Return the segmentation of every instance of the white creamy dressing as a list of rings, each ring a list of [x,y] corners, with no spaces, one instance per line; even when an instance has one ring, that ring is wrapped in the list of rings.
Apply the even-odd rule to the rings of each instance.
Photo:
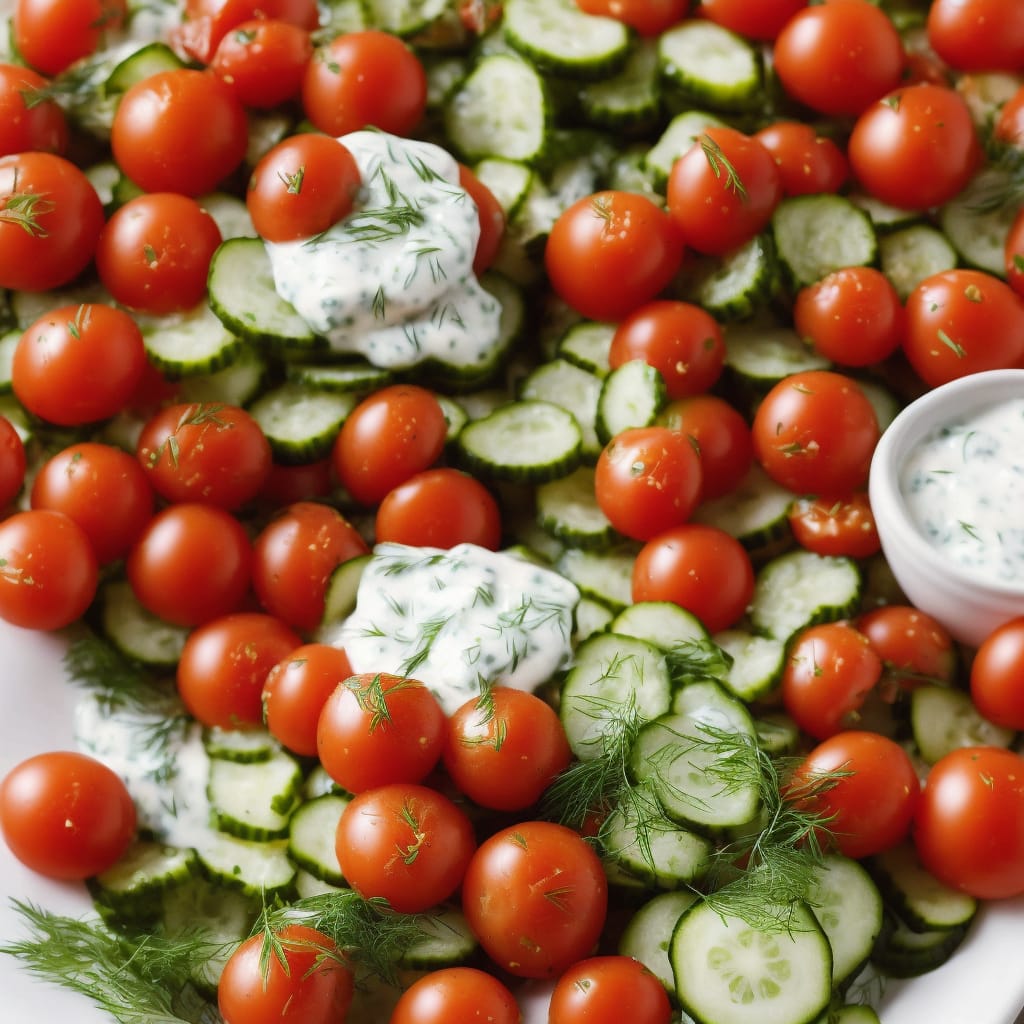
[[[574,610],[580,597],[577,587],[559,574],[513,556],[466,544],[445,550],[388,543],[377,546],[360,582],[355,611],[343,624],[335,640],[343,646],[355,672],[384,672],[411,676],[426,683],[448,714],[481,691],[481,683],[497,683],[530,691],[550,678],[570,660]]]
[[[362,185],[352,213],[318,237],[284,243],[267,243],[276,291],[293,306],[314,332],[326,338],[334,351],[361,354],[376,366],[391,368],[411,367],[430,359],[470,369],[489,365],[500,341],[500,303],[480,285],[471,269],[479,235],[478,208],[458,182],[458,166],[451,154],[432,144],[368,130],[350,133],[339,140],[351,151],[359,168]]]
[[[930,434],[912,451],[902,466],[900,488],[912,518],[922,536],[956,563],[983,579],[1024,589],[1024,397],[1002,402],[953,422]]]

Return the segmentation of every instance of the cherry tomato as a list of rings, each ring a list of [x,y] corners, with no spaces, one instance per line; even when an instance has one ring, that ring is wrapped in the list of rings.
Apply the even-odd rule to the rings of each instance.
[[[842,366],[863,367],[884,361],[898,349],[904,334],[904,311],[899,296],[890,280],[881,271],[862,265],[838,270],[799,291],[794,301],[793,316],[795,329],[822,356]]]
[[[474,273],[479,276],[492,265],[497,257],[505,229],[505,215],[502,206],[488,187],[484,185],[470,168],[460,162],[459,167],[459,183],[469,194],[477,208],[480,227],[480,234],[474,256],[473,267]]]
[[[225,965],[217,987],[218,1006],[226,1024],[339,1024],[345,1020],[352,1001],[354,986],[353,976],[331,939],[325,934],[305,925],[289,924],[275,934],[273,951],[264,957],[265,934],[260,932],[245,940],[232,954]]]
[[[793,16],[778,33],[773,51],[773,67],[787,93],[811,109],[827,115],[857,115],[899,85],[904,65],[904,51],[899,33],[886,13],[868,0],[831,0],[823,4],[805,7]]]
[[[331,573],[344,561],[367,552],[368,547],[356,529],[334,508],[317,502],[298,502],[283,508],[255,539],[252,576],[255,593],[264,609],[299,630],[309,631],[318,626],[323,616],[325,595]]]
[[[482,696],[471,699],[458,708],[448,720],[444,742],[443,759],[448,774],[459,790],[480,806],[502,811],[519,811],[535,804],[549,784],[570,762],[571,752],[561,721],[551,706],[532,693],[505,686],[493,686]]]
[[[929,45],[944,62],[959,71],[1000,71],[1015,73],[1024,69],[1024,8],[1013,0],[933,0],[928,10],[926,26]]]
[[[180,25],[173,26],[170,32],[172,44],[186,57],[207,64],[211,61],[221,41],[230,30],[244,23],[258,18],[284,21],[310,31],[318,28],[319,16],[316,0],[185,0],[184,17]]]
[[[190,309],[205,298],[210,260],[222,239],[220,230],[211,215],[190,197],[171,192],[152,192],[130,199],[112,214],[100,235],[95,256],[98,274],[105,287],[119,303],[144,313],[159,315]]]
[[[143,606],[162,619],[182,626],[196,626],[239,609],[248,592],[252,559],[251,544],[244,528],[229,512],[213,506],[196,503],[184,503],[171,506],[157,513],[129,552],[126,563],[127,574],[135,595]]]
[[[698,502],[701,486],[701,460],[688,436],[661,426],[626,429],[614,437],[600,453],[595,472],[595,492],[598,506],[615,528],[626,536],[639,540],[647,540],[686,521]]]
[[[948,754],[931,767],[913,824],[913,837],[920,858],[925,867],[942,882],[981,899],[999,899],[1024,894],[1024,758],[1008,750],[986,747],[969,747]]]
[[[216,403],[190,403],[166,406],[146,423],[138,438],[136,456],[155,491],[167,500],[176,502],[195,501],[234,510],[254,498],[262,489],[270,470],[271,453],[269,444],[259,424],[241,407]]]
[[[257,232],[269,242],[282,242],[311,237],[324,231],[349,213],[360,182],[359,169],[350,151],[336,139],[316,133],[305,133],[288,137],[268,151],[258,162],[250,179],[246,197],[247,206]]]
[[[981,150],[968,106],[958,93],[947,87],[926,82],[899,88],[866,107],[856,121],[849,139],[847,153],[854,176],[871,195],[891,205],[910,210],[922,210],[945,204],[963,189],[976,171],[981,159]]]
[[[856,628],[867,637],[872,647],[884,663],[886,680],[908,690],[923,683],[944,685],[952,682],[957,663],[956,650],[949,632],[933,617],[908,605],[890,604],[864,613],[856,620]]]
[[[777,482],[798,494],[810,493],[845,494],[863,485],[866,481],[874,448],[880,435],[874,408],[855,381],[847,376],[830,371],[803,371],[789,376],[772,387],[758,408],[753,423],[753,438],[756,458],[768,474]]]
[[[122,779],[102,762],[78,752],[56,751],[35,755],[13,767],[0,783],[0,831],[14,856],[32,870],[57,880],[84,880],[115,865],[135,837],[136,815],[133,801]]]
[[[317,752],[324,769],[345,790],[354,793],[393,783],[419,783],[432,771],[440,759],[445,737],[445,715],[433,693],[419,680],[386,673],[368,673],[351,676],[340,683],[327,698],[319,718],[317,733]]]
[[[1007,368],[1018,365],[1024,357],[1024,300],[999,278],[982,271],[958,269],[933,275],[920,282],[906,300],[906,329],[902,348],[917,375],[931,387],[983,370]]]
[[[375,534],[378,542],[390,541],[418,546],[433,546],[447,549],[462,543],[471,543],[493,550],[498,548],[501,538],[501,514],[497,502],[484,485],[474,478],[457,470],[446,467],[422,471],[392,490],[381,503],[377,511]]]
[[[796,121],[777,121],[756,132],[754,136],[772,155],[779,169],[783,193],[787,196],[839,192],[849,176],[849,164],[841,148],[829,138],[818,134],[811,125]]]
[[[371,126],[396,135],[409,136],[422,120],[426,108],[427,80],[422,63],[403,41],[391,34],[375,29],[341,34],[317,50],[307,66],[301,92],[302,104],[306,115],[317,128],[330,135],[339,136]]]
[[[1024,208],[1015,218],[1005,241],[1005,265],[1007,281],[1017,294],[1024,297]]]
[[[441,792],[419,785],[395,784],[370,789],[354,797],[345,808],[339,820],[336,837],[337,856],[345,880],[365,898],[385,897],[393,909],[402,913],[420,913],[449,898],[459,887],[476,846],[472,826],[464,812]]]
[[[665,382],[668,398],[675,399],[705,393],[718,381],[724,367],[725,345],[721,329],[717,322],[701,307],[685,302],[670,300],[655,300],[639,307],[616,327],[609,352],[609,364],[614,369],[631,360],[640,359],[659,370]]]
[[[485,1024],[520,1024],[521,1016],[519,1008],[511,991],[493,975],[471,967],[451,967],[434,971],[416,980],[405,990],[392,1011],[388,1024],[450,1024],[454,1021]]]
[[[197,197],[211,191],[242,164],[248,141],[248,128],[244,108],[233,91],[212,73],[188,68],[159,72],[131,85],[121,97],[112,123],[111,144],[116,164],[139,187],[148,192],[177,192]]]
[[[910,757],[898,743],[877,733],[853,730],[839,733],[822,742],[809,753],[798,768],[790,792],[791,798],[825,819],[836,848],[847,857],[860,858],[878,853],[897,844],[907,837],[920,798],[920,784]]]
[[[268,674],[283,659],[300,647],[301,639],[287,625],[271,616],[253,612],[238,612],[209,621],[192,631],[186,639],[177,668],[177,688],[183,702],[193,717],[205,725],[230,729],[262,724],[262,693]]]
[[[613,18],[631,27],[644,36],[656,36],[684,19],[690,6],[689,0],[576,0],[578,8],[588,14]]]
[[[380,389],[361,401],[345,420],[334,444],[333,461],[340,482],[358,502],[367,505],[377,504],[393,489],[436,462],[444,447],[447,429],[444,413],[435,395],[424,388],[410,384],[400,384]]]
[[[583,316],[597,320],[617,321],[657,295],[672,280],[682,260],[682,242],[670,218],[650,200],[643,196],[622,191],[606,190],[586,197],[569,206],[558,218],[550,231],[545,248],[545,266],[552,286],[561,297]]]
[[[20,493],[25,479],[27,460],[24,445],[18,432],[7,417],[0,416],[0,515]]]
[[[233,90],[242,104],[250,108],[268,110],[296,97],[300,92],[307,64],[312,55],[313,47],[309,32],[301,27],[282,20],[260,18],[243,22],[227,33],[218,45],[209,65],[211,70]]]
[[[98,567],[96,558],[85,531],[69,517],[60,512],[40,509],[16,513],[0,523],[0,618],[15,625],[31,629],[56,630],[71,624],[83,614],[92,602],[98,584]]]
[[[1017,147],[1024,147],[1024,84],[1000,107],[993,129],[993,135],[996,140]]]
[[[92,259],[103,222],[103,208],[95,189],[80,169],[62,157],[48,152],[23,152],[0,157],[0,287],[14,290],[41,291],[57,288],[69,282],[85,269]]]
[[[329,496],[334,486],[333,468],[330,458],[309,463],[290,465],[272,463],[271,468],[260,494],[260,499],[274,508],[298,502],[325,498]]]
[[[576,832],[555,823],[528,820],[500,831],[483,842],[470,861],[462,885],[462,908],[467,920],[488,956],[506,972],[521,977],[554,977],[591,952],[603,928],[607,912],[607,882],[601,863],[592,846]]]
[[[126,0],[16,0],[13,11],[11,39],[19,54],[29,65],[46,75],[57,75],[79,59],[92,55],[103,44],[105,35],[117,33],[124,25],[127,15]]]
[[[60,155],[66,151],[69,139],[67,120],[61,107],[52,99],[34,102],[36,96],[41,94],[48,84],[46,79],[29,68],[13,64],[0,63],[0,156],[31,151],[51,152]]]
[[[1001,727],[1024,731],[1024,616],[1010,620],[997,628],[984,640],[977,650],[970,671],[970,689],[975,706],[982,716]]]
[[[551,997],[548,1019],[549,1024],[616,1024],[621,1021],[623,1008],[629,1006],[629,1018],[632,1024],[668,1024],[674,1017],[665,987],[641,961],[622,955],[604,955],[582,960],[573,965],[559,977]]]
[[[788,511],[788,521],[797,543],[805,549],[824,556],[842,556],[860,559],[868,558],[880,551],[880,540],[867,493],[861,490],[841,498],[815,497],[798,497]]]
[[[699,0],[697,10],[700,15],[735,32],[753,39],[774,40],[785,24],[800,10],[807,5],[808,0],[759,0],[754,5],[747,0]]]
[[[636,557],[632,577],[632,601],[671,601],[695,614],[709,631],[715,633],[734,625],[742,616],[753,595],[754,575],[749,555],[736,538],[715,527],[689,523],[662,533],[646,543]]]
[[[667,188],[668,210],[686,245],[702,253],[721,254],[736,248],[751,239],[766,227],[782,195],[782,181],[779,169],[772,155],[757,139],[731,128],[713,127],[707,129],[687,152],[676,160],[670,171]]]

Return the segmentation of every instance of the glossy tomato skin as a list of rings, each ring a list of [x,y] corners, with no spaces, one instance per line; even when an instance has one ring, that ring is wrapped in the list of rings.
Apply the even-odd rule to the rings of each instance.
[[[1024,730],[1024,617],[1017,617],[1006,622],[990,633],[977,650],[970,671],[970,690],[975,706],[982,716],[999,726],[1015,730]]]
[[[497,257],[504,234],[506,225],[505,213],[500,203],[489,188],[483,184],[474,172],[464,164],[459,163],[459,184],[466,190],[477,207],[480,232],[474,256],[473,271],[478,277],[492,265]]]
[[[754,136],[772,155],[779,169],[784,196],[838,192],[849,177],[849,164],[843,151],[832,139],[817,134],[812,126],[798,121],[778,121],[757,131]]]
[[[601,863],[592,846],[573,830],[545,821],[529,821],[501,830],[483,842],[468,865],[462,887],[462,908],[467,920],[485,952],[502,969],[518,977],[535,978],[554,977],[591,952],[599,938],[607,913],[607,882]]]
[[[218,987],[218,1007],[226,1024],[338,1024],[345,1020],[352,1001],[354,986],[352,973],[344,964],[331,939],[325,934],[305,925],[291,924],[281,929],[275,937],[285,963],[273,952],[264,963],[263,954],[265,935],[261,932],[244,941],[226,962]]]
[[[262,724],[262,692],[269,672],[282,660],[301,646],[301,638],[282,622],[268,615],[252,612],[238,612],[209,621],[190,633],[183,648],[177,670],[178,692],[191,715],[204,725],[229,729]]]
[[[24,444],[18,432],[7,417],[0,416],[0,515],[21,492],[25,479],[27,461]]]
[[[548,1019],[549,1024],[615,1024],[622,1019],[623,1008],[629,1006],[629,1018],[632,1024],[670,1024],[673,1012],[665,988],[655,975],[638,960],[622,955],[604,955],[578,961],[560,976],[552,993]]]
[[[0,522],[0,618],[15,625],[30,629],[49,630],[61,629],[81,617],[95,597],[98,580],[98,566],[96,557],[85,531],[69,517],[60,512],[40,509],[18,512]]]
[[[889,604],[867,612],[858,617],[855,624],[857,629],[866,636],[885,666],[886,680],[908,691],[925,683],[941,685],[952,683],[957,665],[956,647],[947,629],[931,616],[909,605]]]
[[[501,514],[499,505],[489,490],[479,480],[447,466],[418,473],[388,493],[377,509],[375,534],[378,542],[389,541],[420,546],[433,546],[447,549],[462,543],[471,543],[493,550],[498,548],[501,538]]]
[[[789,509],[788,520],[796,542],[805,549],[824,556],[840,556],[863,559],[878,553],[882,547],[866,490],[859,490],[840,498],[805,496],[797,498]]]
[[[154,192],[132,198],[113,213],[100,235],[95,256],[98,273],[103,284],[118,302],[140,312],[159,315],[192,309],[205,297],[210,260],[222,240],[220,230],[211,215],[191,197],[169,192]]]
[[[451,967],[433,971],[413,982],[403,993],[393,1010],[387,1024],[450,1024],[455,1021],[471,1024],[520,1024],[522,1014],[510,989],[493,975],[471,967]]]
[[[1004,247],[1006,278],[1008,283],[1018,295],[1024,297],[1024,209],[1015,218],[1007,235]]]
[[[0,157],[0,207],[6,215],[0,218],[0,287],[16,290],[45,291],[68,283],[87,267],[93,256],[104,218],[102,204],[93,186],[79,168],[61,156],[46,152],[22,152]]]
[[[642,36],[656,36],[684,19],[690,6],[689,0],[577,0],[577,6],[586,13],[606,17],[614,18],[633,28]]]
[[[300,91],[307,64],[312,55],[313,48],[309,32],[300,26],[278,19],[260,18],[243,22],[221,40],[210,62],[210,69],[234,91],[241,103],[248,108],[268,110],[296,97]]]
[[[384,896],[394,910],[404,913],[419,913],[451,897],[461,882],[476,846],[472,826],[464,811],[437,790],[418,785],[394,784],[363,791],[349,802],[339,820],[336,838],[337,857],[345,880],[365,898]]]
[[[135,837],[136,811],[129,792],[120,777],[100,761],[77,752],[57,751],[35,755],[13,767],[0,783],[0,830],[12,853],[29,868],[47,877],[64,880],[83,880],[110,868],[122,855]]]
[[[1024,758],[1010,751],[992,747],[969,747],[948,754],[931,767],[914,821],[913,839],[923,865],[942,882],[981,899],[1000,899],[1024,893]]]
[[[700,0],[696,10],[703,16],[735,32],[753,39],[772,40],[776,38],[783,27],[796,13],[807,5],[807,0],[760,0],[756,3],[751,3],[747,0]]]
[[[935,0],[929,7],[926,25],[928,42],[937,55],[948,65],[960,71],[973,72],[1000,71],[1018,74],[1024,66],[1024,7],[1010,0]]]
[[[355,528],[333,507],[317,502],[297,502],[283,509],[260,533],[254,542],[252,579],[255,592],[264,609],[300,631],[311,631],[319,624],[323,616],[326,590],[331,574],[337,566],[351,558],[368,552],[368,546]]]
[[[554,290],[578,312],[592,320],[620,321],[642,304],[656,297],[670,282],[682,260],[683,244],[678,232],[668,215],[645,196],[607,189],[577,201],[558,217],[548,237],[544,258],[548,276]]]
[[[957,269],[933,275],[920,282],[907,299],[903,350],[915,372],[930,388],[975,372],[1017,366],[1024,357],[1024,299],[998,278],[982,271]]]
[[[318,27],[319,15],[315,0],[186,0],[183,20],[180,25],[174,26],[170,34],[172,44],[183,57],[207,64],[211,61],[220,43],[229,31],[248,21],[258,18],[280,20],[310,31]]]
[[[126,0],[17,0],[13,7],[12,40],[22,58],[35,69],[47,75],[57,75],[78,60],[91,55],[103,44],[106,33],[116,33],[125,23],[127,11]]]
[[[754,575],[749,555],[736,538],[715,527],[691,522],[658,535],[646,543],[637,555],[632,576],[632,597],[634,601],[672,601],[696,615],[710,632],[718,632],[735,624],[743,614],[753,595]]]
[[[128,87],[120,101],[112,124],[111,143],[116,163],[134,183],[147,192],[177,192],[194,197],[210,192],[242,164],[248,141],[248,129],[244,108],[233,91],[212,73],[189,68],[159,72]],[[203,131],[196,132],[196,124],[203,124]]]
[[[981,151],[969,108],[959,94],[949,87],[927,83],[919,83],[898,88],[865,108],[855,123],[849,139],[847,151],[854,177],[872,195],[886,203],[908,210],[923,210],[945,204],[964,188],[980,164]]]
[[[48,80],[29,68],[13,64],[0,63],[0,156],[30,151],[40,151],[64,155],[69,139],[67,120],[61,107],[52,98],[38,103],[28,103],[26,95],[44,89]]]
[[[1019,147],[1024,146],[1024,84],[1000,107],[993,129],[993,134],[995,139],[1006,144]]]

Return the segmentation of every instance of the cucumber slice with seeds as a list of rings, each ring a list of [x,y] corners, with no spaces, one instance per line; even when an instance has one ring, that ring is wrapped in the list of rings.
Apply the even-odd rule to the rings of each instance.
[[[930,224],[920,222],[883,235],[879,239],[879,258],[881,270],[889,279],[901,300],[905,300],[920,282],[931,275],[956,268],[959,261],[956,249],[944,233]]]
[[[519,397],[523,399],[538,399],[551,402],[571,412],[580,429],[582,442],[581,455],[587,462],[596,462],[601,450],[601,445],[596,426],[598,406],[602,388],[602,379],[566,360],[557,358],[541,364],[522,381],[519,390]]]
[[[733,111],[750,109],[761,102],[763,94],[763,78],[758,51],[740,35],[710,21],[686,20],[663,32],[658,38],[657,46],[662,75],[696,104],[705,104],[714,108]]]
[[[682,914],[691,907],[698,897],[696,893],[688,889],[680,889],[657,894],[637,909],[627,923],[619,939],[618,952],[640,961],[662,984],[670,992],[675,986],[669,954],[672,933]]]

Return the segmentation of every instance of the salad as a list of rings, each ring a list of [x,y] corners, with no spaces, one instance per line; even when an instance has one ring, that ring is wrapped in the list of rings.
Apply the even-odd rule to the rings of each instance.
[[[994,920],[1024,891],[1024,763],[1015,748],[1024,713],[1012,680],[1024,656],[1024,618],[969,651],[900,594],[883,561],[864,488],[875,442],[901,405],[932,386],[1024,358],[1024,16],[1010,0],[683,2],[368,0],[188,0],[148,6],[117,0],[17,0],[0,75],[0,620],[56,639],[74,741],[15,763],[0,784],[0,829],[13,856],[43,877],[85,882],[94,913],[82,918],[16,897],[17,935],[0,936],[4,955],[93,1002],[109,1021],[430,1023],[481,1014],[492,1021],[609,1019],[628,1003],[641,1024],[877,1021],[887,985],[968,957],[982,902]]]

